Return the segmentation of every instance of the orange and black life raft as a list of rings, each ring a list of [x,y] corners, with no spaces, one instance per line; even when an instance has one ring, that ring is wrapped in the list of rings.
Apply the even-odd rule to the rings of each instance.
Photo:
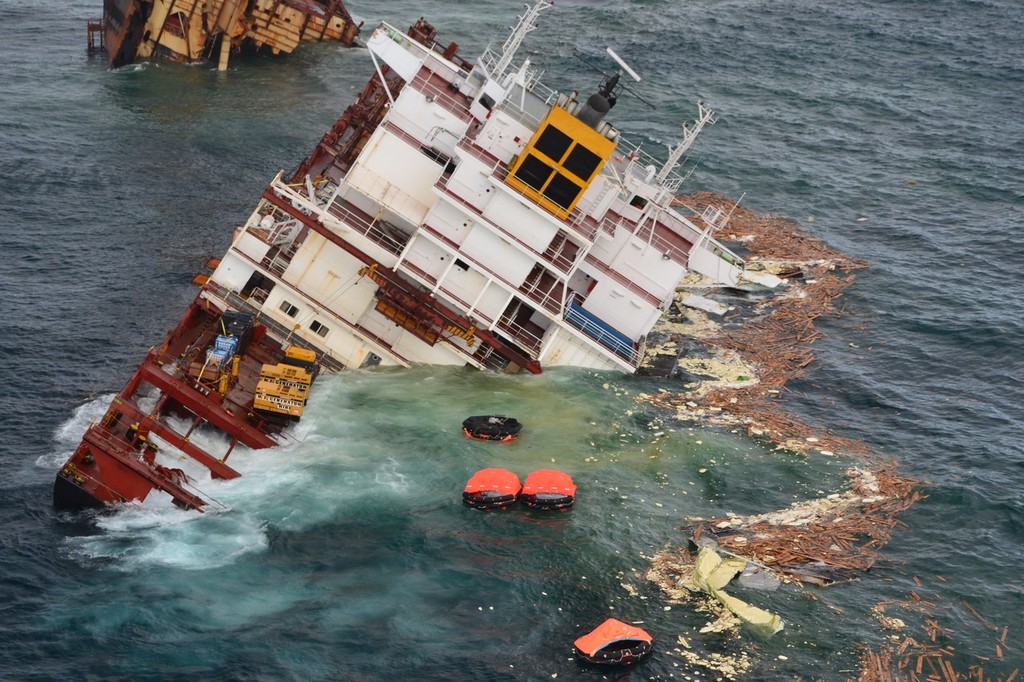
[[[531,508],[543,510],[562,510],[570,508],[573,504],[576,491],[576,486],[569,475],[557,470],[538,470],[529,474],[524,483],[519,499],[522,503]]]
[[[522,425],[516,418],[495,415],[471,416],[463,421],[463,430],[466,436],[478,440],[506,442],[513,440],[518,437],[522,429]]]
[[[615,619],[608,619],[591,632],[574,641],[574,648],[577,656],[588,662],[601,665],[632,665],[651,652],[653,642],[652,638],[646,631]]]
[[[468,505],[480,510],[503,509],[514,503],[522,488],[518,476],[514,473],[505,469],[495,468],[488,468],[479,471],[470,478],[465,487],[463,494],[463,501]]]

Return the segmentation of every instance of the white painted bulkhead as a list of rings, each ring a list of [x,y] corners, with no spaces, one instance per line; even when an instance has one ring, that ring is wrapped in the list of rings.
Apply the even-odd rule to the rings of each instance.
[[[271,246],[247,229],[243,230],[236,238],[230,248],[243,254],[256,263],[260,263],[267,254]]]
[[[399,336],[393,346],[396,351],[410,362],[416,364],[448,365],[461,366],[468,364],[468,358],[464,355],[458,353],[444,342],[440,341],[432,346],[398,326],[393,322],[389,323],[399,332]]]
[[[536,263],[535,258],[486,226],[478,225],[466,236],[460,251],[478,263],[487,265],[487,269],[494,273],[497,277],[515,288],[521,286]]]
[[[361,321],[361,328],[386,344],[388,348],[384,356],[392,361],[386,364],[394,364],[397,357],[399,364],[407,366],[413,364],[462,365],[466,364],[466,358],[458,354],[443,342],[431,346],[390,319],[370,308]]]
[[[666,254],[630,232],[625,225],[619,225],[612,234],[601,232],[590,251],[590,256],[615,270],[660,301],[668,300],[687,270],[683,264],[671,258],[665,258]],[[595,278],[600,279],[600,275],[594,274]]]
[[[544,348],[539,360],[544,367],[568,366],[602,370],[616,370],[633,373],[633,367],[620,358],[611,356],[595,348],[592,341],[573,329],[555,326],[549,331],[544,340]]]
[[[716,241],[704,246],[697,246],[691,252],[689,259],[690,269],[729,286],[736,286],[743,272],[741,268],[728,262],[715,253],[713,249],[718,246]]]
[[[489,176],[493,169],[474,156],[458,154],[459,160],[458,165],[447,180],[446,186],[448,191],[457,196],[464,202],[477,211],[482,211],[493,198],[495,194],[494,188],[489,180]]]
[[[380,125],[371,137],[363,151],[346,177],[347,184],[380,204],[386,205],[392,211],[414,225],[420,225],[437,199],[433,192],[433,186],[443,171],[442,166]]]
[[[348,367],[360,367],[370,352],[380,356],[382,364],[404,364],[399,360],[390,356],[385,349],[353,332],[351,326],[361,322],[368,309],[372,310],[377,285],[370,278],[358,276],[362,262],[316,233],[311,233],[298,250],[277,286],[270,293],[261,312],[328,353]]]
[[[272,247],[252,230],[258,226],[265,230],[264,222],[269,222],[270,227],[276,226],[271,216],[264,216],[261,210],[265,208],[267,202],[261,201],[257,209],[252,213],[244,226],[236,230],[231,245],[212,275],[211,279],[228,290],[237,292],[241,290],[255,271],[257,266],[262,264]]]
[[[509,163],[512,157],[521,153],[534,134],[534,130],[500,110],[491,111],[491,116],[486,120],[476,138],[476,144],[504,163]]]
[[[312,233],[306,239],[293,258],[282,279],[291,286],[302,291],[320,307],[351,323],[355,323],[372,303],[372,298],[376,285],[368,278],[361,278],[358,272],[364,264],[358,259],[318,234]]]
[[[240,291],[256,269],[254,264],[239,255],[232,249],[227,252],[210,278],[219,285],[230,291]]]
[[[454,155],[456,142],[467,132],[469,123],[454,115],[446,108],[435,103],[432,97],[412,88],[406,87],[389,111],[387,120],[424,145],[442,151],[450,157]]]
[[[423,63],[423,54],[419,52],[413,52],[409,48],[414,46],[413,41],[404,34],[389,26],[380,26],[371,35],[367,42],[367,48],[403,79],[408,82],[416,75]]]
[[[425,224],[455,244],[461,244],[475,224],[475,220],[467,215],[457,207],[446,201],[440,201],[434,205],[425,220]]]
[[[622,203],[618,184],[614,179],[604,175],[598,175],[581,197],[576,207],[580,211],[593,217],[597,220],[602,220],[613,203],[617,201]]]
[[[582,307],[635,342],[647,333],[660,316],[661,311],[640,298],[623,285],[613,280],[606,278],[597,283],[584,302]]]
[[[458,303],[457,308],[466,314],[489,282],[486,277],[478,271],[472,268],[466,262],[454,257],[452,267],[447,268],[443,279],[438,283],[436,290],[443,293],[454,302]]]
[[[285,328],[292,330],[292,334],[325,351],[333,358],[350,368],[359,368],[370,353],[377,355],[382,365],[399,365],[404,364],[375,344],[369,343],[361,336],[353,333],[351,329],[329,312],[322,309],[307,297],[285,284],[274,286],[259,314],[273,320]],[[318,326],[322,336],[311,329],[315,322]]]
[[[407,245],[402,255],[402,261],[399,266],[399,270],[411,270],[411,274],[418,279],[423,280],[423,274],[427,276],[427,283],[430,287],[442,278],[446,269],[454,260],[451,254],[446,248],[427,238],[417,235]]]
[[[560,225],[537,208],[536,204],[523,205],[527,200],[512,192],[509,187],[509,191],[496,191],[491,203],[487,205],[483,212],[484,216],[501,227],[511,235],[538,253],[543,253],[557,233]],[[502,190],[506,189],[506,185],[500,185]],[[497,181],[493,181],[497,187]]]
[[[617,271],[635,285],[643,289],[660,301],[665,301],[674,293],[675,287],[685,274],[686,268],[680,263],[670,258],[653,246],[636,237],[630,237],[610,264]]]
[[[473,117],[479,120],[485,119],[490,111],[491,111],[505,99],[507,92],[499,83],[490,79],[484,81],[480,91],[476,95],[470,105],[470,112]],[[484,106],[483,100],[490,99],[490,106]]]
[[[405,272],[448,300],[449,304],[464,315],[479,318],[488,323],[497,321],[511,295],[487,273],[471,262],[465,254],[454,253],[446,247],[427,237],[418,237],[411,241],[404,254],[399,270]],[[425,280],[421,273],[426,273],[430,278]]]

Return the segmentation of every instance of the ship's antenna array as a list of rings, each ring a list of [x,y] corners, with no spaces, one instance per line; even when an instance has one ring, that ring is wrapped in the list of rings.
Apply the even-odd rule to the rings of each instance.
[[[552,7],[553,3],[548,0],[539,0],[532,6],[526,5],[527,11],[519,18],[519,22],[502,46],[502,54],[491,75],[495,80],[500,79],[511,62],[527,34],[537,28],[536,20],[542,10]]]
[[[617,62],[624,72],[631,76],[636,82],[640,82],[642,80],[640,76],[622,59],[608,46],[606,50],[613,60]]]
[[[609,100],[609,104],[613,107],[620,90],[624,90],[630,93],[644,104],[653,109],[657,109],[653,104],[634,90],[620,82],[622,75],[629,75],[636,83],[642,80],[639,74],[633,69],[611,48],[607,47],[606,52],[620,67],[618,72],[610,75],[601,67],[589,61],[581,55],[578,50],[574,51],[574,56],[585,64],[604,76],[603,81],[599,87],[600,93]]]
[[[714,124],[716,120],[711,109],[706,107],[703,101],[698,101],[698,116],[691,129],[685,122],[683,125],[684,137],[671,152],[665,164],[654,180],[657,185],[662,185],[675,168],[683,154],[691,147],[697,136],[705,125]]]

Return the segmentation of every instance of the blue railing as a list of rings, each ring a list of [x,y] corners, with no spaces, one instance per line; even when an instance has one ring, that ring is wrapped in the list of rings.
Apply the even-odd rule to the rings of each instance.
[[[633,341],[628,337],[574,302],[570,302],[565,311],[564,320],[576,327],[602,345],[634,365],[638,359]]]

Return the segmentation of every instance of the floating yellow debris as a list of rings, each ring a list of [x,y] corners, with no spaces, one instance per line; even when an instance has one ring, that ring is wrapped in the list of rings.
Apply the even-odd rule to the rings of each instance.
[[[745,625],[761,637],[767,638],[783,629],[784,623],[780,617],[725,593],[724,587],[747,566],[747,562],[741,558],[732,557],[724,559],[709,547],[701,547],[695,564],[692,578],[697,587],[715,598]]]

